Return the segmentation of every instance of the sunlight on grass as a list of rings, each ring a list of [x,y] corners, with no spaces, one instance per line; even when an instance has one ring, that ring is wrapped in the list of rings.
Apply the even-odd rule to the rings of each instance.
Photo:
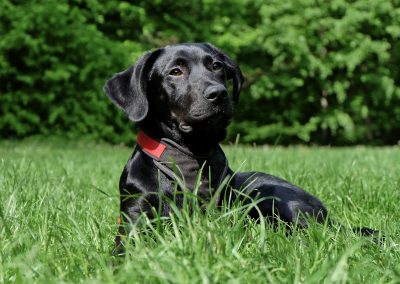
[[[268,222],[251,220],[243,213],[248,209],[239,204],[231,208],[218,209],[210,206],[204,212],[196,207],[189,215],[189,210],[175,210],[171,217],[144,221],[145,225],[132,231],[133,244],[128,244],[126,259],[116,266],[115,272],[111,269],[113,240],[117,230],[116,220],[119,213],[118,179],[132,149],[103,145],[55,142],[51,143],[29,141],[20,143],[0,142],[0,283],[62,282],[183,283],[333,283],[398,283],[400,279],[399,214],[398,205],[400,198],[400,148],[322,148],[224,147],[232,169],[265,171],[282,177],[302,187],[322,199],[335,219],[346,227],[363,225],[383,230],[388,237],[381,246],[336,226],[330,227],[313,223],[308,230],[294,230],[290,237],[286,237],[286,226],[281,223],[275,231]]]

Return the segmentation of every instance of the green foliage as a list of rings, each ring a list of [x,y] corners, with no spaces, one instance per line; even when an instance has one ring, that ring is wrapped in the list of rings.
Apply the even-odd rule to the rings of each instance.
[[[394,49],[399,39],[400,3],[385,1],[313,1],[271,1],[267,4],[260,4],[257,9],[262,20],[256,25],[257,38],[243,47],[242,51],[237,53],[238,61],[247,63],[245,58],[256,58],[246,68],[249,85],[242,101],[250,107],[241,111],[233,132],[242,132],[244,141],[273,142],[279,137],[281,143],[292,143],[296,141],[342,144],[365,143],[396,143],[400,136],[400,118],[399,113],[400,99],[399,78],[397,69],[399,50]]]
[[[44,1],[40,3],[30,2],[26,4],[13,4],[3,1],[0,8],[1,18],[0,65],[1,89],[0,102],[0,118],[1,137],[22,137],[34,134],[66,134],[73,138],[83,135],[90,135],[95,139],[105,138],[112,141],[117,131],[121,136],[130,134],[126,122],[122,115],[116,115],[117,111],[109,103],[102,91],[102,87],[112,71],[127,65],[127,54],[119,43],[115,43],[98,31],[95,25],[90,23],[83,10],[63,2]]]
[[[209,41],[229,53],[241,66],[247,78],[233,124],[229,130],[229,139],[233,141],[239,132],[242,142],[271,143],[374,144],[394,144],[400,140],[400,14],[400,1],[353,0],[316,1],[312,0],[290,1],[240,1],[236,0],[202,1],[164,1],[156,0],[131,2],[86,0],[65,1],[23,1],[21,5],[14,1],[3,1],[0,5],[0,121],[1,137],[23,137],[28,135],[59,133],[74,137],[85,135],[114,142],[131,140],[128,120],[108,102],[101,90],[105,79],[131,64],[146,50],[176,42]]]

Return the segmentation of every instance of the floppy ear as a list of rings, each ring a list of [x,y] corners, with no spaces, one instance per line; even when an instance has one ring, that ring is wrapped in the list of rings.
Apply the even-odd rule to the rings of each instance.
[[[119,107],[125,112],[132,121],[137,122],[142,121],[147,115],[149,107],[148,100],[146,94],[147,88],[147,84],[149,77],[149,73],[156,59],[160,56],[161,50],[159,49],[153,52],[149,52],[145,54],[137,61],[135,65],[126,70],[116,74],[110,79],[106,83],[103,89],[108,97]]]
[[[244,81],[244,77],[241,71],[239,66],[227,55],[219,49],[208,43],[204,44],[214,52],[217,52],[222,58],[227,69],[226,71],[227,79],[228,80],[233,80],[233,102],[238,105],[240,90],[241,92],[242,85]]]

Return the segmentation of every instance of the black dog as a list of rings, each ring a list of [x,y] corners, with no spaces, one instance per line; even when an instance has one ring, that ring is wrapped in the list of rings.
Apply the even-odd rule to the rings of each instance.
[[[125,223],[136,223],[140,214],[144,213],[152,217],[152,208],[158,208],[161,203],[161,214],[167,216],[171,209],[167,203],[160,199],[164,196],[176,202],[177,206],[182,206],[182,196],[176,194],[176,182],[182,188],[193,190],[201,168],[201,184],[196,194],[203,200],[209,200],[223,181],[230,180],[222,196],[229,196],[243,199],[244,203],[257,199],[257,206],[249,214],[257,219],[260,213],[274,221],[276,216],[287,223],[306,227],[306,215],[323,223],[328,213],[322,202],[302,189],[274,176],[258,172],[245,172],[233,174],[218,143],[224,139],[227,127],[232,119],[233,111],[232,101],[237,104],[243,80],[243,76],[239,67],[224,53],[208,43],[195,43],[169,46],[147,53],[132,67],[113,76],[106,84],[104,89],[109,98],[127,114],[129,118],[139,126],[138,145],[124,168],[119,184],[121,197],[120,209]],[[228,97],[227,83],[230,79],[234,82],[232,98]],[[120,226],[120,234],[125,234],[124,226]],[[241,195],[235,189],[244,189]],[[117,236],[117,246],[122,240]]]

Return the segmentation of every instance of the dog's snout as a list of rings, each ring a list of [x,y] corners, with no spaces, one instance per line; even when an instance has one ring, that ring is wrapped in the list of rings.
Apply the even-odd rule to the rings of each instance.
[[[213,86],[208,88],[204,94],[204,96],[207,100],[212,101],[216,101],[225,97],[228,95],[227,89],[223,86]]]

